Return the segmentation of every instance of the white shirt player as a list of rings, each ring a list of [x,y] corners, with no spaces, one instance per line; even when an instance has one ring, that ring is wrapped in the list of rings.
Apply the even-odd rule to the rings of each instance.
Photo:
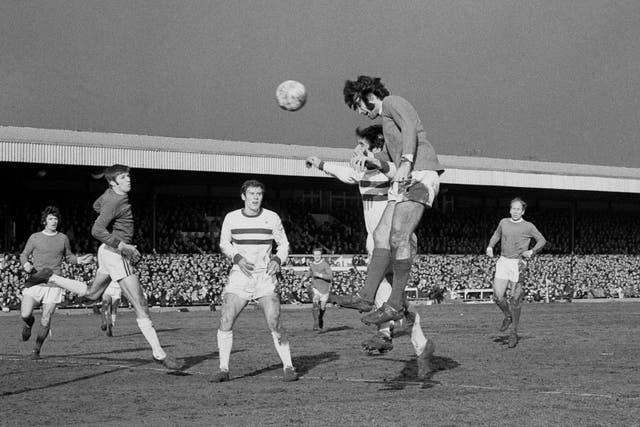
[[[267,266],[272,258],[273,243],[275,242],[277,246],[276,256],[282,265],[286,262],[289,251],[289,244],[280,217],[274,212],[263,208],[257,216],[247,216],[241,208],[227,214],[223,221],[220,234],[220,245],[222,252],[232,261],[238,254],[254,265],[254,273],[262,273],[266,271]],[[238,264],[234,264],[232,269],[239,270]]]
[[[351,184],[358,184],[362,200],[365,225],[367,233],[367,250],[370,256],[373,249],[373,233],[378,224],[387,205],[388,199],[388,191],[390,187],[390,180],[384,173],[377,169],[368,169],[363,171],[359,171],[350,166],[345,166],[338,163],[330,162],[325,162],[322,169],[327,173],[334,176],[344,183]]]

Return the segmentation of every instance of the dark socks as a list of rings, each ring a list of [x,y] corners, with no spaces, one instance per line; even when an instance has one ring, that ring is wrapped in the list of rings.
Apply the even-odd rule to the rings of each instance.
[[[373,250],[370,262],[367,271],[367,275],[364,286],[359,293],[362,299],[369,302],[373,302],[375,298],[375,295],[381,282],[384,277],[391,258],[391,251],[388,249],[383,249],[377,248]]]
[[[409,279],[409,277],[412,265],[412,258],[396,260],[393,261],[393,281],[391,294],[387,303],[400,312],[403,308],[404,298],[404,292]]]

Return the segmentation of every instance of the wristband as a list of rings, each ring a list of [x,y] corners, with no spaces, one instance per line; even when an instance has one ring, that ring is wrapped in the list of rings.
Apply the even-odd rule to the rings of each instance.
[[[233,257],[233,262],[234,264],[238,264],[239,262],[243,257],[239,253],[237,254]]]
[[[321,160],[318,166],[318,167],[320,170],[324,170],[324,168],[325,162]]]

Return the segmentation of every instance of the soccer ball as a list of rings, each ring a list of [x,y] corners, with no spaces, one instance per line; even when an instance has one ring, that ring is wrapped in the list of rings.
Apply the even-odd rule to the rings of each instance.
[[[277,88],[276,93],[276,99],[280,107],[281,108],[288,111],[296,111],[302,108],[305,104],[307,96],[305,87],[302,83],[292,80],[283,81]]]

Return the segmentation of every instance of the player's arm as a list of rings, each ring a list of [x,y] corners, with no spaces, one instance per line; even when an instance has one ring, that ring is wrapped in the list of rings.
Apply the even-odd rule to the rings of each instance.
[[[67,236],[65,234],[64,236],[64,244],[63,255],[65,259],[68,263],[73,264],[82,263],[80,262],[79,261],[79,257],[72,253],[69,240]]]
[[[273,230],[273,237],[277,246],[276,255],[272,257],[267,267],[267,273],[272,275],[280,271],[281,265],[286,262],[289,252],[289,243],[283,226],[280,218],[276,214]]]
[[[502,221],[501,221],[491,237],[488,245],[486,249],[486,252],[487,256],[492,257],[494,256],[493,251],[494,246],[500,241],[502,234]]]
[[[31,235],[27,241],[23,250],[20,255],[20,262],[27,273],[31,272],[33,265],[29,261],[29,257],[32,253],[35,247],[34,242],[33,235]]]
[[[531,224],[530,235],[535,239],[536,243],[532,249],[526,251],[522,254],[525,258],[529,258],[535,254],[536,254],[545,246],[547,242],[543,235],[539,231],[535,226],[536,225]]]
[[[395,181],[401,181],[408,178],[412,169],[414,158],[417,148],[417,117],[412,106],[408,102],[396,97],[392,97],[385,105],[385,110],[388,111],[394,121],[401,130],[402,138],[402,158],[398,170],[393,179]]]
[[[373,158],[364,156],[360,156],[362,157],[361,161],[359,158],[356,162],[362,161],[364,163],[364,167],[368,169],[376,169],[381,171],[388,179],[393,179],[397,170],[393,162],[388,159],[383,159],[375,157]]]
[[[326,261],[325,263],[325,270],[326,280],[330,282],[331,282],[333,278],[333,274],[332,270],[330,266]]]
[[[137,261],[135,260],[141,256],[135,245],[130,244],[123,241],[109,231],[107,227],[110,225],[115,218],[121,207],[122,200],[108,200],[101,206],[99,216],[95,221],[91,231],[92,236],[103,243],[115,249],[118,249],[124,257]]]
[[[306,159],[306,165],[312,165],[317,168],[347,184],[357,184],[358,180],[356,176],[356,172],[353,168],[345,166],[332,162],[327,163],[315,156],[311,156]]]
[[[231,229],[232,227],[232,220],[229,214],[225,216],[220,232],[220,241],[219,245],[223,254],[232,261],[232,263],[237,265],[244,274],[251,277],[254,268],[254,264],[250,262],[241,255],[232,241]]]

